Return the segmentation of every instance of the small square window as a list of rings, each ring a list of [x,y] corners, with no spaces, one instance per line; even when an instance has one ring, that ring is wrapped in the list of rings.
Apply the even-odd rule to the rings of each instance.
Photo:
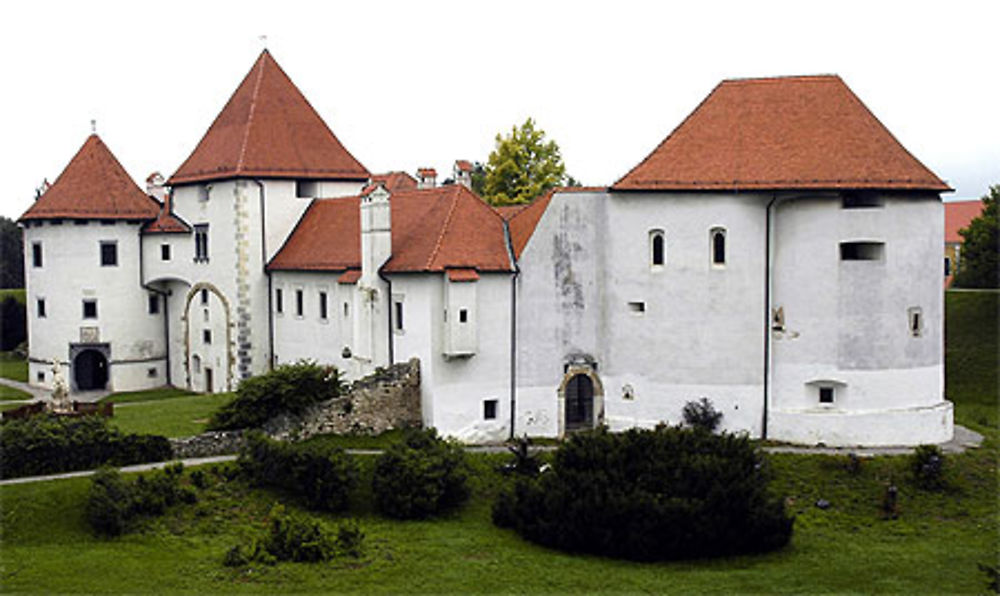
[[[159,297],[155,294],[149,294],[148,297],[148,310],[149,314],[159,314]]]
[[[210,329],[204,329],[203,332],[203,343],[206,344],[211,344],[212,342],[212,333]]]
[[[118,262],[117,255],[117,243],[114,241],[102,241],[100,244],[100,258],[101,266],[117,266]]]
[[[47,316],[46,309],[46,303],[45,299],[40,298],[36,300],[37,312],[37,318],[44,318]]]
[[[834,387],[819,387],[819,402],[825,404],[832,404],[834,401]]]
[[[497,418],[497,413],[498,399],[488,399],[483,402],[484,404],[484,420],[492,420]]]
[[[645,302],[629,302],[628,305],[630,312],[637,315],[641,315],[645,313],[646,307]]]
[[[88,319],[95,319],[98,317],[97,302],[96,300],[84,300],[82,304],[83,306],[83,318]]]
[[[171,261],[171,244],[161,244],[161,261]]]
[[[45,379],[45,373],[43,372],[37,372],[36,377],[38,383],[44,383]]]
[[[147,377],[150,378],[156,378],[158,375],[158,370],[155,368],[148,368],[147,371]]]

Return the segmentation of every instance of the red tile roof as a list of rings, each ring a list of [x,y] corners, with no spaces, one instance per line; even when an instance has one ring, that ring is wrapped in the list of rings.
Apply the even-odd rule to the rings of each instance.
[[[294,178],[366,180],[370,174],[343,146],[268,51],[264,50],[192,153],[169,180],[171,185],[234,177]]]
[[[168,194],[161,208],[157,219],[143,227],[143,233],[189,233],[191,230],[190,226],[172,212],[172,196]]]
[[[466,160],[456,160],[455,164],[456,168],[460,171],[472,171],[473,167],[472,163]]]
[[[527,204],[516,204],[514,205],[501,205],[493,206],[493,208],[505,221],[509,221],[518,213],[527,207]]]
[[[904,148],[837,76],[823,75],[723,81],[652,153],[611,187],[615,190],[731,190],[859,188],[946,191],[951,189]]]
[[[402,272],[441,271],[452,268],[463,268],[481,271],[512,271],[504,235],[502,218],[472,192],[459,184],[429,189],[402,191],[392,194],[390,199],[392,223],[392,255],[382,270],[387,273]],[[360,228],[359,197],[315,200],[309,207],[285,244],[268,265],[269,270],[343,271],[360,267]]]
[[[434,177],[438,174],[434,168],[418,168],[417,172],[418,176],[425,177]]]
[[[371,177],[371,183],[373,184],[381,182],[386,189],[391,193],[406,190],[416,190],[418,186],[417,182],[412,176],[405,172],[399,171],[380,174],[373,174]]]
[[[475,269],[470,269],[461,268],[457,269],[448,269],[446,270],[449,281],[456,282],[461,282],[478,281],[479,276]]]
[[[960,236],[958,231],[968,226],[972,219],[980,215],[985,207],[981,199],[974,200],[949,202],[944,203],[945,215],[945,220],[944,241],[947,243],[961,243],[965,240]]]
[[[338,277],[338,283],[345,284],[355,284],[360,279],[361,275],[360,269],[348,269]]]
[[[21,216],[21,220],[53,218],[138,219],[155,219],[160,211],[159,203],[139,188],[100,138],[92,133],[56,180],[28,210]]]

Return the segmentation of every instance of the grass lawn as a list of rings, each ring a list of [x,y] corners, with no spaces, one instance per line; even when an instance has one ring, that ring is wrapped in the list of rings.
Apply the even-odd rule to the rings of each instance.
[[[144,434],[156,434],[168,437],[181,437],[195,435],[204,431],[209,418],[213,412],[233,399],[232,393],[205,394],[193,394],[181,392],[180,396],[170,397],[164,396],[162,390],[156,390],[152,394],[152,399],[145,401],[133,401],[139,399],[134,394],[126,397],[131,401],[122,405],[116,405],[111,423],[125,432]]]
[[[29,400],[33,399],[33,395],[15,388],[9,387],[4,385],[0,385],[0,401],[23,400]]]
[[[99,400],[99,403],[112,402],[118,404],[155,401],[196,395],[195,393],[182,389],[171,387],[162,387],[155,389],[132,392],[123,392],[111,394]]]
[[[22,382],[28,382],[28,365],[26,360],[16,355],[12,352],[0,352],[0,377],[6,378]]]
[[[0,289],[0,301],[2,301],[8,297],[14,297],[20,304],[24,305],[26,302],[26,290],[22,288],[17,289]]]
[[[975,425],[997,428],[1000,390],[1000,367],[998,363],[1000,344],[998,336],[1000,305],[1000,292],[946,292],[946,397],[954,402],[956,419]]]

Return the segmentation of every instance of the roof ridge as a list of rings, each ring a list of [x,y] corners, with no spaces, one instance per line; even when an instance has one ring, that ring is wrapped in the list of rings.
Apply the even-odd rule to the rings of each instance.
[[[453,218],[458,202],[458,198],[459,194],[456,189],[452,189],[452,202],[449,211],[441,228],[433,249],[427,261],[426,268],[430,269],[436,257],[440,250]]]
[[[245,158],[247,145],[249,140],[250,132],[254,122],[254,115],[257,103],[259,92],[261,82],[263,78],[263,73],[266,61],[263,58],[263,54],[258,62],[259,66],[253,92],[252,92],[247,124],[244,129],[244,134],[241,146],[240,154],[235,171],[239,172],[243,169]]]

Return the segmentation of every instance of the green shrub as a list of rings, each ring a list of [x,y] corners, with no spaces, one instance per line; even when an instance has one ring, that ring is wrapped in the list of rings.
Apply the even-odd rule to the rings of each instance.
[[[558,449],[551,469],[535,478],[519,477],[512,490],[502,491],[493,507],[493,521],[500,527],[511,527],[528,539],[550,547],[637,560],[661,560],[764,552],[784,546],[790,539],[793,521],[785,512],[783,500],[769,494],[763,458],[746,437],[728,434],[714,435],[704,430],[661,426],[654,430],[632,430],[616,435],[603,429],[577,434]]]
[[[322,367],[312,362],[300,362],[295,364],[283,365],[267,373],[242,381],[237,390],[235,399],[215,413],[209,423],[209,428],[215,430],[227,430],[247,428],[258,428],[270,419],[280,414],[300,414],[312,405],[341,395],[342,385],[339,371],[331,367]]]
[[[404,433],[402,442],[392,446],[379,456],[376,462],[372,485],[376,508],[385,515],[401,519],[423,518],[463,503],[469,496],[467,485],[468,470],[463,449],[457,444],[439,438],[433,428],[425,431],[410,429]]]
[[[153,435],[127,435],[109,425],[106,419],[94,415],[75,418],[40,415],[25,419],[4,421],[0,438],[0,474],[5,478],[46,474],[94,468],[107,464],[119,466],[169,460],[172,456],[172,449],[167,438]]]
[[[309,444],[284,443],[269,439],[261,433],[249,433],[238,459],[239,468],[254,485],[278,488],[302,497],[310,508],[331,511],[341,511],[347,508],[350,494],[357,483],[358,470],[355,460],[341,449],[313,443]]]
[[[944,454],[937,445],[921,445],[916,448],[911,458],[911,469],[914,481],[918,487],[929,490],[939,490],[945,487],[944,472]]]
[[[682,413],[685,423],[689,426],[703,429],[709,432],[714,432],[720,424],[723,414],[715,409],[711,401],[707,397],[702,397],[699,401],[688,401],[683,408]]]
[[[237,545],[228,550],[223,559],[223,565],[230,567],[240,567],[255,561],[271,565],[278,561],[305,562],[311,563],[328,561],[339,555],[357,558],[362,555],[364,534],[355,520],[348,521],[339,526],[335,534],[323,522],[299,513],[287,511],[283,505],[275,503],[271,508],[267,533],[262,537],[254,541],[251,547],[246,549],[241,545]]]
[[[115,468],[101,468],[93,477],[85,509],[88,522],[96,534],[110,537],[117,536],[127,531],[136,519],[142,516],[160,516],[171,506],[178,503],[194,503],[198,497],[191,487],[181,485],[180,481],[183,471],[183,465],[178,463],[145,475],[140,475],[131,483],[124,480]]]

